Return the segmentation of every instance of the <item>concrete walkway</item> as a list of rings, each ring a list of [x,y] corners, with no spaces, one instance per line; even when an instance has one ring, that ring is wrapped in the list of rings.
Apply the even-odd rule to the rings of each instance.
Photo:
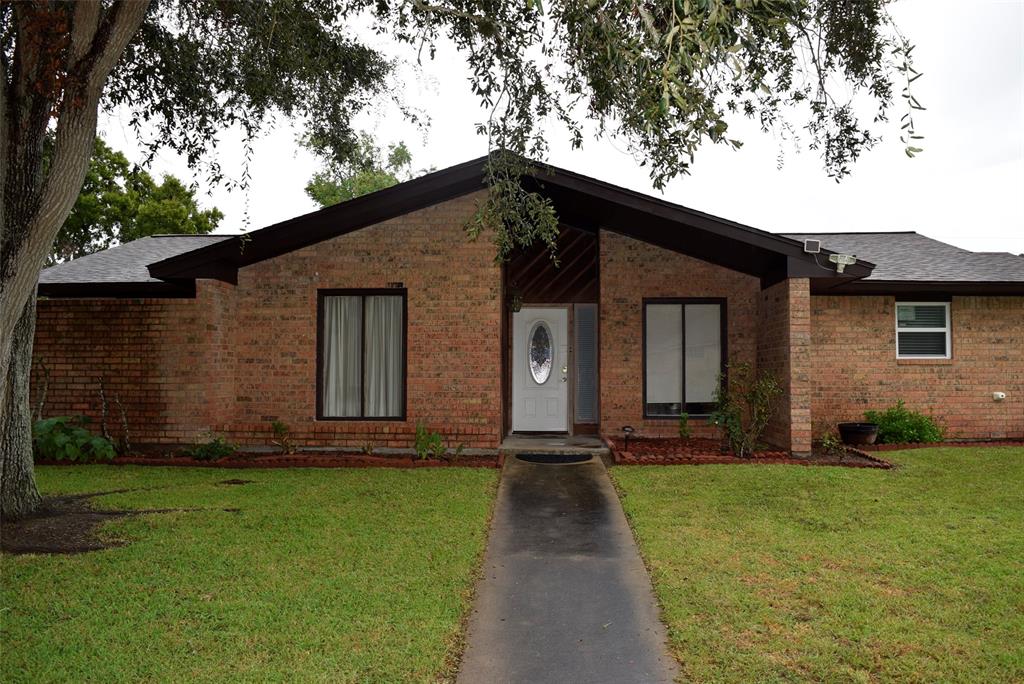
[[[483,572],[469,626],[467,647],[458,679],[461,684],[494,683],[592,682],[597,683],[672,682],[678,667],[665,648],[665,636],[647,574],[602,461],[575,465],[535,465],[508,458],[503,472]]]

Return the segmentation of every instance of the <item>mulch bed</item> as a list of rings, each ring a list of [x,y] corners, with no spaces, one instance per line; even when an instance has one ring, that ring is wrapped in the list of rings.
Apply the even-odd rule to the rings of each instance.
[[[857,449],[868,452],[875,451],[892,451],[927,448],[950,447],[991,447],[1024,446],[1024,440],[1006,439],[1008,440],[990,440],[984,441],[956,440],[928,443],[908,443],[886,444],[858,445]]]
[[[449,459],[419,459],[413,456],[397,455],[370,456],[365,454],[346,452],[326,452],[287,454],[239,452],[217,461],[201,460],[171,453],[143,453],[126,456],[119,456],[110,461],[103,461],[104,464],[232,468],[287,468],[306,467],[329,468],[362,468],[381,467],[404,468],[468,467],[498,468],[502,465],[500,455],[486,456],[465,456]],[[37,460],[38,465],[78,465],[67,461]]]
[[[624,439],[605,437],[612,451],[615,463],[623,465],[659,465],[748,464],[830,465],[834,466],[889,469],[894,465],[862,451],[849,448],[842,456],[815,451],[807,458],[797,458],[782,450],[768,450],[756,452],[751,458],[739,458],[727,452],[723,452],[721,440],[705,438],[631,438],[626,446]]]
[[[114,519],[143,514],[213,510],[237,513],[239,509],[205,509],[183,508],[127,510],[103,510],[93,508],[90,500],[96,496],[134,491],[127,489],[71,495],[44,497],[40,506],[32,515],[16,521],[4,520],[0,523],[0,548],[3,552],[13,554],[74,554],[124,546],[126,541],[99,537],[96,532],[100,525]]]

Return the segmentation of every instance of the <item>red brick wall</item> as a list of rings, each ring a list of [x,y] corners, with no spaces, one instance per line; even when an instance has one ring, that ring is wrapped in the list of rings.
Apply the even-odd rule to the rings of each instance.
[[[758,319],[757,370],[770,372],[779,380],[783,391],[778,411],[763,436],[766,441],[786,448],[797,454],[809,453],[811,448],[811,336],[809,280],[805,278],[784,280],[762,291],[759,298]]]
[[[198,281],[196,299],[41,299],[38,304],[32,387],[34,409],[45,385],[46,393],[43,416],[88,415],[99,431],[102,412],[101,383],[108,403],[107,428],[116,437],[122,436],[121,415],[114,399],[119,399],[125,410],[132,443],[189,443],[223,417],[233,391],[233,363],[229,354],[233,287],[214,281]]]
[[[235,420],[223,427],[239,441],[246,442],[273,419],[283,420],[308,444],[390,447],[411,447],[417,421],[443,434],[454,446],[461,442],[470,447],[494,448],[501,438],[500,300],[501,274],[494,261],[495,247],[486,237],[471,243],[462,229],[479,196],[471,195],[431,207],[241,269],[238,282],[237,389]],[[408,382],[407,421],[314,421],[316,374],[316,293],[318,288],[383,288],[396,281],[408,289]]]
[[[894,297],[811,297],[813,390],[812,405],[815,435],[843,420],[862,420],[865,409],[886,408],[902,398],[910,408],[942,417],[951,438],[986,439],[1024,437],[1024,297],[954,297],[951,305],[952,327],[952,360],[896,360]],[[998,403],[991,398],[994,391],[1006,392],[1008,398]]]
[[[653,436],[678,436],[678,422],[674,419],[643,419],[643,361],[642,300],[647,297],[727,297],[727,344],[730,362],[756,363],[757,315],[760,286],[757,278],[603,230],[600,235],[600,403],[602,431],[618,435],[623,425],[631,425],[641,434]],[[717,431],[706,426],[705,421],[694,419],[690,423],[695,436],[715,436]]]
[[[417,421],[468,447],[495,447],[501,438],[500,349],[500,270],[494,262],[494,246],[486,239],[469,243],[462,228],[478,196],[467,196],[241,269],[237,287],[213,281],[198,281],[196,300],[41,300],[36,335],[35,393],[41,386],[41,361],[50,373],[45,415],[86,414],[99,419],[99,378],[105,378],[108,395],[119,395],[126,408],[133,442],[188,443],[210,429],[243,444],[268,445],[271,419],[285,420],[300,445],[410,447]],[[315,421],[316,353],[316,289],[321,288],[382,288],[399,281],[408,289],[408,396],[406,421]]]

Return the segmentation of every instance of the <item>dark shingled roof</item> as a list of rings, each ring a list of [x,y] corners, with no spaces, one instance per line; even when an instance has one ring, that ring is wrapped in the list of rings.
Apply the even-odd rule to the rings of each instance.
[[[39,285],[60,284],[114,283],[158,283],[163,282],[150,276],[147,268],[149,264],[234,237],[229,235],[157,235],[136,240],[47,268],[40,273]]]
[[[955,282],[989,283],[1024,282],[1024,256],[1001,252],[973,252],[910,231],[903,232],[869,233],[862,232],[844,233],[789,233],[784,235],[796,240],[815,239],[821,241],[822,248],[853,255],[874,263],[876,268],[864,281],[909,282]]]

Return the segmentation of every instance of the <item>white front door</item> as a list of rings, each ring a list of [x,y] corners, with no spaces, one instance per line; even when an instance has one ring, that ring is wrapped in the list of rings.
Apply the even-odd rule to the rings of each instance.
[[[540,431],[563,432],[568,430],[568,322],[567,309],[563,307],[525,308],[513,314],[512,376],[512,431]]]

